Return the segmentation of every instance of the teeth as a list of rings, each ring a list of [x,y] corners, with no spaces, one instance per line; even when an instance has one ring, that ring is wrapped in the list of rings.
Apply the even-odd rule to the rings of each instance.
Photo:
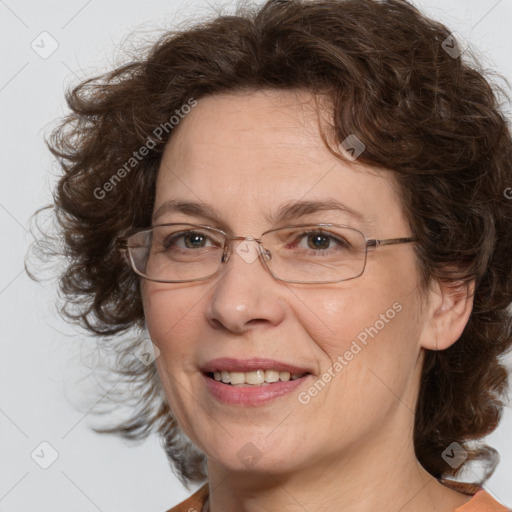
[[[265,382],[265,371],[263,370],[256,370],[258,371],[254,371],[240,374],[243,378],[245,375],[245,383],[253,385],[258,385],[264,382]],[[230,382],[233,383],[233,381]]]
[[[265,381],[271,383],[279,381],[280,373],[280,372],[272,370],[266,370],[265,373]]]
[[[291,377],[290,373],[288,372],[279,372],[279,377],[281,381],[289,381]]]
[[[285,371],[281,372],[274,370],[260,370],[245,372],[232,372],[226,371],[218,372],[218,371],[213,374],[215,380],[220,381],[226,384],[230,384],[235,386],[252,385],[266,385],[279,381],[286,382],[290,380],[294,380],[306,374],[291,374]]]
[[[245,377],[244,373],[240,372],[227,372],[230,376],[228,382],[234,385],[237,384],[243,384],[245,381]]]

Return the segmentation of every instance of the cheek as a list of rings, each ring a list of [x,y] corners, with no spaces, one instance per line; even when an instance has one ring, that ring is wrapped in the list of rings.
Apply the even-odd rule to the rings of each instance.
[[[330,360],[350,349],[353,340],[358,340],[360,345],[364,346],[365,341],[376,339],[386,331],[396,330],[397,326],[401,320],[400,316],[404,305],[393,299],[398,295],[391,293],[383,293],[382,288],[378,290],[365,286],[361,279],[361,286],[355,286],[355,280],[351,286],[341,286],[337,289],[308,290],[308,294],[301,292],[296,293],[300,299],[294,313],[295,317],[301,319],[302,326],[312,339]]]
[[[170,289],[165,285],[165,289],[157,283],[148,283],[144,288],[142,295],[146,325],[147,329],[152,341],[160,350],[160,354],[156,361],[158,373],[173,413],[182,427],[189,428],[190,422],[189,416],[186,412],[190,406],[187,401],[188,394],[184,394],[182,390],[188,387],[190,377],[198,374],[190,355],[196,351],[194,344],[197,337],[195,333],[197,329],[199,308],[197,297],[188,289]]]
[[[313,384],[300,399],[308,400],[312,411],[329,424],[329,428],[349,434],[351,428],[345,421],[349,416],[358,424],[363,425],[370,421],[378,423],[397,402],[396,396],[405,396],[415,374],[419,350],[417,340],[419,334],[416,299],[410,296],[398,301],[396,293],[371,293],[356,290],[337,293],[333,296],[326,295],[308,304],[314,304],[314,315],[311,311],[308,317],[310,321],[302,324],[315,344],[319,361],[321,361],[319,380],[325,380],[326,386]],[[403,399],[408,404],[412,398],[408,397]],[[325,404],[335,404],[327,409]],[[368,297],[363,302],[362,297]]]
[[[405,290],[399,285],[394,287],[361,279],[359,283],[352,281],[352,286],[340,287],[336,290],[322,290],[310,295],[309,299],[303,294],[301,303],[306,304],[297,316],[302,315],[302,327],[314,342],[315,350],[320,366],[320,374],[333,384],[317,405],[325,401],[343,402],[345,414],[349,408],[354,415],[359,404],[369,404],[376,409],[385,408],[394,395],[390,394],[388,388],[402,390],[415,372],[419,352],[418,343],[421,322],[418,316],[418,298],[416,293],[411,293],[410,286]],[[364,410],[356,413],[363,414]]]
[[[189,338],[188,351],[190,353],[190,344],[194,338],[193,333],[198,321],[197,317],[199,308],[193,299],[191,291],[184,289],[176,290],[162,287],[157,283],[147,283],[142,291],[143,304],[146,326],[153,342],[160,350],[166,360],[169,352],[172,351],[174,357],[169,362],[176,362],[180,360],[182,353],[185,353],[183,338]]]

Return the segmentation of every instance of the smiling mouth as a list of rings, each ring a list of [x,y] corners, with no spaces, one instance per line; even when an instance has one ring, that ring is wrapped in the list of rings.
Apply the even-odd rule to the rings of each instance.
[[[206,372],[206,376],[212,379],[227,385],[238,387],[251,387],[266,386],[281,382],[286,382],[304,377],[310,373],[306,372],[299,374],[290,374],[290,372],[273,370],[258,370],[247,372],[226,371]]]

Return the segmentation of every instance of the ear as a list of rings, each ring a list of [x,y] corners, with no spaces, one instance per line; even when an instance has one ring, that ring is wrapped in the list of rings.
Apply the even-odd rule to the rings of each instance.
[[[461,282],[444,282],[434,281],[429,291],[425,311],[426,328],[421,338],[421,346],[430,350],[443,350],[449,347],[459,339],[469,319],[473,306],[473,301],[475,281],[465,284]]]

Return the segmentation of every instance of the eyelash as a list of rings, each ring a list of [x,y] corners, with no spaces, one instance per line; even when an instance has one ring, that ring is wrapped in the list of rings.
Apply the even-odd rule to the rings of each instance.
[[[292,243],[295,246],[299,242],[308,237],[314,235],[318,235],[328,239],[331,241],[335,241],[338,245],[344,248],[349,248],[350,244],[345,240],[338,237],[328,232],[315,230],[317,231],[312,230],[301,233],[295,237]],[[165,238],[162,245],[164,250],[168,249],[170,247],[178,240],[191,235],[199,235],[211,241],[211,238],[207,235],[198,231],[187,231],[173,234],[172,236]],[[309,249],[315,252],[329,253],[336,248],[329,248],[327,249]],[[218,243],[217,247],[221,247]],[[203,247],[198,247],[202,249]]]

